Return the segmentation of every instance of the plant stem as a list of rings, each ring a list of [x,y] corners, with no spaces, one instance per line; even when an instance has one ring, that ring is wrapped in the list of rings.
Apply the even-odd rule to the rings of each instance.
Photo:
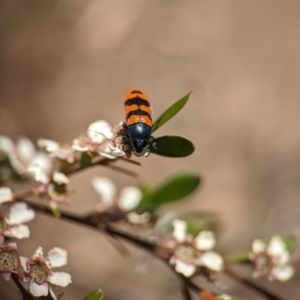
[[[89,218],[83,217],[78,216],[71,213],[61,211],[61,218],[75,223],[84,225],[95,229],[100,230],[108,234],[113,237],[119,237],[135,245],[136,246],[145,250],[164,262],[174,271],[174,269],[169,263],[169,259],[172,254],[172,250],[160,246],[155,243],[149,242],[148,240],[137,237],[136,236],[118,229],[112,226],[107,223],[102,222],[101,224],[97,223],[91,222]],[[259,293],[263,295],[270,300],[288,300],[284,298],[275,294],[256,284],[250,280],[241,276],[241,275],[235,272],[230,269],[226,268],[224,272],[229,276]],[[192,290],[199,296],[200,292],[205,291],[197,285],[189,278],[179,274],[180,279],[186,286]],[[48,215],[53,216],[52,211],[48,208],[44,206],[30,202],[25,200],[25,202],[37,211],[44,213]]]
[[[287,299],[273,293],[274,292],[269,291],[265,288],[263,288],[258,285],[252,281],[246,278],[232,270],[233,269],[226,268],[224,272],[226,274],[232,278],[233,278],[239,282],[250,288],[255,290],[260,293],[266,297],[266,299],[273,300],[287,300]]]

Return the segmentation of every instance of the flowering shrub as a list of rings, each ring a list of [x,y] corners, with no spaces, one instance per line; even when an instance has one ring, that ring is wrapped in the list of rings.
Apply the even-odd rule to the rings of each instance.
[[[132,155],[147,156],[151,153],[171,157],[184,157],[193,153],[195,147],[187,138],[176,136],[151,137],[142,151],[135,151],[134,144],[129,139],[127,126],[122,122],[113,127],[102,119],[91,124],[84,135],[78,136],[68,143],[61,144],[50,139],[39,139],[37,142],[38,150],[29,139],[22,137],[15,143],[7,136],[0,136],[0,182],[4,184],[0,188],[0,271],[6,280],[13,279],[25,299],[36,299],[43,296],[49,299],[61,299],[62,294],[57,292],[57,287],[65,287],[72,282],[71,275],[67,273],[54,271],[53,268],[65,266],[67,262],[67,251],[56,246],[44,257],[41,245],[36,245],[37,249],[31,258],[20,256],[17,250],[17,244],[11,240],[30,238],[29,226],[24,224],[34,219],[36,213],[46,213],[53,217],[72,221],[84,226],[93,227],[114,237],[119,237],[147,251],[167,264],[171,270],[177,274],[182,286],[182,294],[185,299],[191,299],[190,292],[195,292],[202,300],[218,300],[239,299],[224,293],[221,283],[220,274],[224,273],[253,289],[268,299],[279,300],[284,298],[264,289],[255,282],[236,273],[230,268],[231,264],[244,263],[252,268],[254,278],[265,278],[270,281],[286,281],[294,275],[294,269],[290,262],[290,257],[297,247],[294,236],[275,235],[268,240],[255,239],[251,247],[232,254],[225,254],[218,251],[216,236],[217,225],[213,217],[195,212],[191,214],[168,213],[164,215],[158,214],[160,208],[166,204],[182,200],[196,189],[201,181],[199,175],[189,172],[178,174],[155,186],[142,185],[138,186],[128,186],[117,192],[114,182],[105,177],[96,177],[91,180],[92,185],[99,195],[99,203],[88,216],[80,216],[60,211],[60,205],[71,204],[72,192],[69,176],[84,169],[96,166],[105,166],[112,167],[111,163],[120,160],[137,163],[129,159]],[[190,92],[171,106],[152,124],[151,135],[180,111],[190,98]],[[115,227],[116,221],[122,221],[123,225],[138,226],[147,225],[146,240]],[[26,190],[13,192],[9,185],[11,181],[30,180],[36,182],[36,187]],[[219,293],[214,293],[195,284],[193,278],[201,275],[218,288]],[[103,297],[102,291],[98,289],[87,294],[84,300],[97,300]],[[114,165],[114,169],[131,175],[130,171]],[[41,200],[40,204],[27,199],[31,195]]]

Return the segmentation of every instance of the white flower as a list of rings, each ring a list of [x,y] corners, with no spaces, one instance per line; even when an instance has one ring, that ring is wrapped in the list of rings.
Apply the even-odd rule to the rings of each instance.
[[[184,276],[189,277],[193,275],[195,273],[196,269],[196,265],[190,265],[183,262],[179,260],[177,260],[175,266],[175,270],[179,273],[183,274]]]
[[[107,122],[103,120],[99,120],[89,125],[87,132],[87,133],[91,140],[95,143],[101,144],[102,143],[106,140],[109,140],[113,138],[113,131],[111,125]]]
[[[111,179],[104,177],[94,177],[92,180],[92,186],[101,197],[105,205],[110,206],[113,204],[113,201],[116,194],[116,189],[115,185]]]
[[[5,280],[9,280],[11,276],[11,273],[18,273],[18,268],[20,265],[20,261],[19,256],[17,250],[17,245],[14,243],[10,243],[7,245],[0,246],[0,271],[5,279]]]
[[[11,225],[16,225],[21,224],[25,222],[28,222],[34,219],[35,215],[34,210],[30,209],[25,203],[19,202],[20,203],[16,203],[11,206],[7,217],[6,218],[7,223]]]
[[[26,137],[20,137],[17,141],[16,145],[19,159],[23,162],[25,162],[25,164],[31,161],[31,159],[35,156],[36,152],[36,150],[34,144]]]
[[[196,271],[198,266],[205,267],[210,273],[217,272],[222,270],[224,266],[224,262],[222,257],[217,253],[210,250],[214,247],[216,243],[214,233],[211,231],[200,231],[198,235],[195,237],[187,234],[187,224],[184,220],[174,219],[173,222],[173,236],[175,239],[174,241],[170,242],[170,246],[174,249],[174,253],[169,262],[175,265],[175,270],[180,273],[188,277],[193,275]]]
[[[85,134],[73,140],[73,144],[72,145],[73,149],[80,152],[84,152],[89,151],[93,153],[96,153],[102,156],[110,159],[114,159],[117,157],[123,156],[126,154],[114,143],[114,132],[110,124],[103,120],[99,120],[89,125],[86,136]]]
[[[8,155],[9,153],[13,152],[15,148],[14,144],[11,139],[5,136],[1,136],[0,134],[0,152],[4,153]]]
[[[216,241],[215,236],[213,232],[209,230],[206,230],[202,231],[196,236],[195,241],[196,244],[198,249],[201,250],[205,251],[213,249],[216,243]]]
[[[211,251],[205,251],[201,256],[198,262],[198,265],[203,266],[212,271],[220,272],[224,267],[224,261],[222,257],[218,253]]]
[[[26,280],[30,282],[29,290],[32,295],[36,297],[47,296],[49,292],[54,299],[57,299],[52,289],[51,285],[57,285],[63,287],[68,286],[71,282],[71,275],[67,273],[63,272],[53,272],[51,268],[54,267],[60,267],[66,265],[67,261],[67,252],[60,248],[56,247],[50,250],[46,260],[43,256],[43,251],[41,247],[39,247],[30,259],[24,257],[20,257],[22,265],[25,271],[27,276]]]
[[[120,192],[118,203],[119,207],[124,211],[130,211],[137,207],[140,202],[141,198],[142,198],[142,194],[141,190],[133,186],[126,186],[128,187],[124,187]]]
[[[217,299],[219,300],[229,300],[234,299],[232,297],[226,294],[221,294],[223,295],[217,296]]]
[[[186,237],[187,222],[180,220],[176,219],[173,221],[173,225],[174,229],[173,232],[173,236],[178,242],[182,242],[185,241]]]
[[[115,205],[120,209],[125,212],[130,211],[136,208],[140,202],[142,195],[141,190],[133,186],[129,186],[124,188],[120,191],[120,195],[118,201],[116,198],[116,188],[113,182],[109,179],[105,177],[96,177],[92,179],[92,184],[94,188],[100,195],[102,197],[103,203],[100,204],[99,209],[102,211],[107,209]]]
[[[0,135],[0,152],[4,153],[8,156],[10,163],[13,168],[18,174],[22,176],[27,175],[27,168],[37,163],[35,161],[39,161],[42,155],[46,155],[36,150],[34,145],[27,137],[20,137],[17,141],[15,146],[12,141],[8,138]],[[47,156],[48,164],[50,163],[50,158]]]
[[[70,201],[69,197],[70,191],[70,186],[69,188],[70,181],[68,177],[64,174],[60,172],[56,171],[52,174],[52,175],[51,179],[49,183],[45,185],[45,189],[47,193],[47,195],[50,199],[50,205],[54,208],[56,208],[58,203],[66,203]]]
[[[10,208],[8,213],[6,217],[2,215],[0,218],[0,244],[4,243],[4,236],[8,237],[20,239],[27,238],[30,236],[30,232],[28,226],[21,223],[31,221],[34,217],[34,211],[27,207],[26,203],[14,203]]]
[[[42,183],[47,183],[49,179],[52,169],[52,162],[51,160],[47,154],[42,152],[37,152],[30,162],[27,167],[27,171],[30,176],[36,181]]]
[[[0,187],[0,203],[9,202],[13,200],[13,194],[10,188],[6,187]]]
[[[76,160],[75,148],[74,150],[71,145],[66,144],[62,145],[55,141],[47,139],[38,139],[37,143],[39,147],[44,149],[48,152],[49,152],[51,157],[66,161],[69,163],[74,163]]]
[[[30,232],[28,226],[26,225],[21,224],[27,222],[28,222],[34,219],[35,215],[34,211],[32,209],[28,208],[27,204],[23,203],[14,203],[10,208],[8,214],[4,219],[2,217],[2,223],[1,221],[2,227],[1,234],[5,236],[20,239],[27,238],[30,236]]]
[[[255,269],[253,275],[256,277],[267,277],[270,281],[274,279],[281,281],[287,281],[293,276],[294,272],[294,268],[289,264],[290,258],[290,254],[285,244],[280,236],[274,235],[268,243],[267,243],[259,239],[254,240],[252,246],[252,251],[253,251],[250,255],[250,260],[253,261]]]
[[[58,148],[59,150],[59,143],[58,143],[55,141],[48,139],[38,139],[37,144],[39,147],[44,149],[48,152],[52,152],[57,150]]]
[[[126,153],[119,148],[119,147],[114,145],[114,143],[109,143],[108,146],[110,150],[113,154],[115,156],[119,157],[123,157],[125,154]]]

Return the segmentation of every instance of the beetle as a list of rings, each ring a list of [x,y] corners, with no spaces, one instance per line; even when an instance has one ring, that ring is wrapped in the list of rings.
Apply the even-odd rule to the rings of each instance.
[[[123,126],[127,131],[127,135],[122,138],[125,142],[130,144],[134,154],[137,156],[142,156],[148,151],[148,147],[150,143],[154,139],[151,135],[151,129],[153,124],[152,119],[152,110],[149,102],[147,97],[145,93],[139,89],[134,88],[129,90],[126,95],[124,100],[125,112],[125,123]]]

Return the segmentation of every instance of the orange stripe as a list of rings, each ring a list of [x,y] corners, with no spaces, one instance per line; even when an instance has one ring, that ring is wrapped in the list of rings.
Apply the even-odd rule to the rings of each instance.
[[[132,105],[130,106],[125,106],[125,115],[127,116],[129,112],[136,110],[140,109],[139,108],[138,105]]]
[[[127,118],[126,121],[126,125],[129,126],[137,123],[140,122],[140,116],[138,115],[133,115],[131,116],[129,117],[131,118]]]
[[[152,127],[153,124],[151,119],[147,116],[141,116],[141,122],[142,122],[149,126],[150,127]]]
[[[144,100],[148,100],[148,99],[145,93],[143,93],[140,89],[134,88],[132,89],[130,89],[127,93],[124,100],[125,101],[132,98],[139,97]],[[138,91],[141,93],[131,93],[134,91]]]
[[[142,105],[138,108],[141,109],[143,111],[144,111],[150,114],[151,115],[152,115],[152,111],[151,107],[147,107],[143,105]]]
[[[130,118],[126,119],[126,125],[128,126],[133,125],[139,122],[141,122],[149,126],[150,127],[152,127],[152,123],[151,119],[147,116],[143,116],[136,115],[132,116]]]

